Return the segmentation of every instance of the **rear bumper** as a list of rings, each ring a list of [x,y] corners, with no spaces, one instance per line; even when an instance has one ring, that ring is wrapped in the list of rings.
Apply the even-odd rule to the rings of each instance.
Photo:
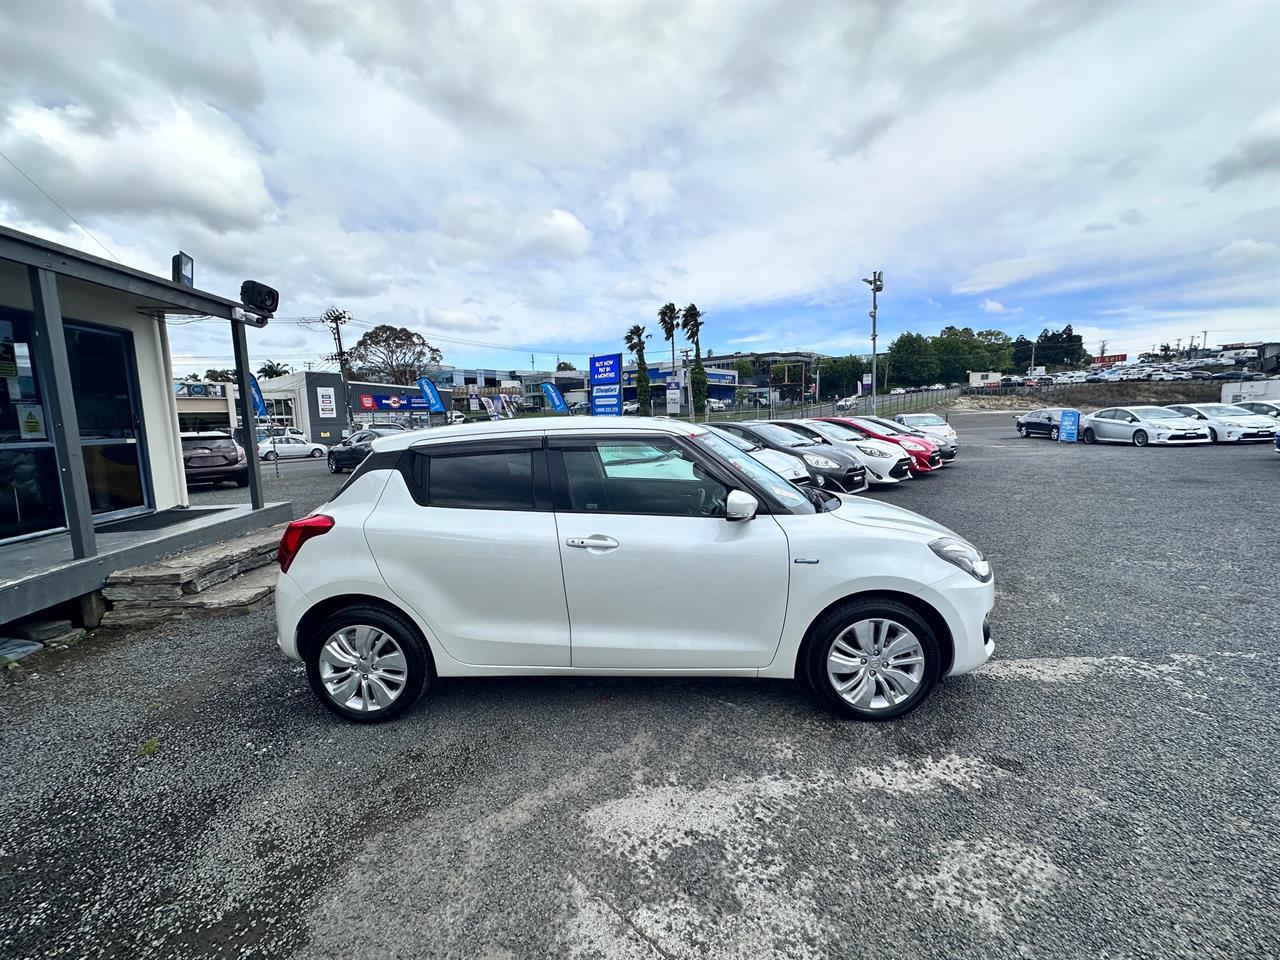
[[[290,659],[297,660],[301,659],[297,646],[297,627],[302,617],[310,606],[310,600],[302,589],[286,573],[280,573],[277,577],[274,599],[278,634],[278,644],[283,654]]]
[[[184,472],[187,484],[215,482],[247,479],[248,475],[247,461],[242,461],[236,464],[210,467],[185,467]]]

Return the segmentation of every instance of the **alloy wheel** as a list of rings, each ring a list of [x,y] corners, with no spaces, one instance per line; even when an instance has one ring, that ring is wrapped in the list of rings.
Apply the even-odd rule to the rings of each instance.
[[[341,628],[326,640],[319,654],[319,675],[326,693],[337,704],[349,710],[371,713],[388,707],[397,700],[404,689],[408,678],[408,664],[403,651],[394,637],[378,628],[364,623]]]
[[[332,453],[328,455],[327,463],[328,471],[332,474],[336,474],[338,471],[338,467],[335,458]]]
[[[1052,430],[1050,436],[1052,440],[1057,441],[1059,438],[1059,428],[1055,426]]]
[[[891,619],[872,618],[857,621],[846,628],[833,640],[827,655],[827,677],[834,691],[849,704],[860,711],[873,712],[897,706],[914,694],[923,677],[925,665],[924,650],[918,638],[909,628]]]
[[[1148,441],[1148,436],[1145,431],[1139,430],[1133,434],[1133,441],[1136,446],[1143,447],[1147,445]]]
[[[1018,432],[1022,438],[1027,438],[1029,434],[1027,427],[1021,424],[1018,428]]]

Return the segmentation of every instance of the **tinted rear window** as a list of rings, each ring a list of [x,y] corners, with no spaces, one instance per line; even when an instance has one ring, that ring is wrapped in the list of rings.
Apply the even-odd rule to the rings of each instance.
[[[184,451],[189,452],[195,449],[208,449],[218,451],[233,451],[235,447],[234,441],[229,438],[182,438],[182,446]]]
[[[431,506],[469,509],[530,510],[534,509],[534,488],[531,449],[428,456],[428,497]]]

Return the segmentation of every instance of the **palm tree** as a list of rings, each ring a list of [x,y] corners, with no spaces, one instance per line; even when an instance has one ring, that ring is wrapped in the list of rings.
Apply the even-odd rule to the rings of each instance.
[[[691,399],[695,415],[700,416],[704,415],[707,392],[707,383],[705,371],[702,365],[700,342],[700,335],[703,324],[703,314],[692,302],[681,311],[681,328],[686,337],[694,346],[694,364],[690,379]]]
[[[628,351],[636,354],[637,366],[637,372],[636,383],[637,387],[638,415],[643,416],[650,416],[652,412],[651,405],[651,390],[645,357],[645,341],[648,337],[643,325],[635,324],[625,334],[624,341]]]
[[[664,334],[664,338],[670,342],[672,359],[670,371],[666,382],[671,382],[676,375],[675,370],[675,334],[679,324],[679,312],[673,303],[669,302],[658,311],[658,320]]]
[[[288,365],[269,360],[263,362],[263,365],[258,369],[257,374],[264,379],[269,379],[284,376],[290,373],[291,369]]]

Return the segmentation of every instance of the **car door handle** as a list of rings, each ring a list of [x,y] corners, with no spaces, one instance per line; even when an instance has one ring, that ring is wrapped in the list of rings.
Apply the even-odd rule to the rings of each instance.
[[[616,549],[619,545],[618,541],[604,535],[594,535],[586,538],[575,537],[567,538],[565,544],[570,547],[603,550],[609,550]]]

